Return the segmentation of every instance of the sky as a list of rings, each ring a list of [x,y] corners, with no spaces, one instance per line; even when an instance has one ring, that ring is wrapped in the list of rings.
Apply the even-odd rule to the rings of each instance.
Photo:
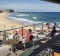
[[[38,0],[0,0],[0,10],[3,9],[12,9],[18,12],[60,12],[60,4],[57,4],[49,2]]]

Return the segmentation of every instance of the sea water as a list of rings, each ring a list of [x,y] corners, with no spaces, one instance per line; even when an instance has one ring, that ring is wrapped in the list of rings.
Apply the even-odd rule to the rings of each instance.
[[[13,12],[15,13],[11,13],[9,16],[9,20],[10,19],[19,23],[23,23],[22,22],[25,24],[28,24],[26,23],[30,24],[43,22],[47,22],[51,23],[55,22],[60,23],[60,12]]]

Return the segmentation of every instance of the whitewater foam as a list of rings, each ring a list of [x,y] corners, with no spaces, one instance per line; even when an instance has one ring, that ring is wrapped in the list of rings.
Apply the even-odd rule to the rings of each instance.
[[[37,19],[37,17],[33,17],[31,18]]]
[[[28,15],[22,14],[20,15],[15,15],[18,16],[30,16]]]
[[[19,18],[13,17],[9,17],[7,18],[12,18],[12,19],[21,21],[28,22],[33,24],[34,23],[43,23],[41,22],[36,22],[23,18]]]

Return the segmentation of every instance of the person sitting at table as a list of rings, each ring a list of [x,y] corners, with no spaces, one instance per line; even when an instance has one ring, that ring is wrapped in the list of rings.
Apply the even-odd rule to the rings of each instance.
[[[30,43],[30,42],[32,39],[33,38],[32,31],[33,30],[29,29],[27,30],[29,31],[26,38],[26,43]]]
[[[32,31],[33,30],[29,29],[28,28],[29,32],[27,35],[25,42],[25,46],[26,48],[30,48],[32,45],[32,40],[33,38]]]
[[[58,25],[55,21],[53,26],[56,28],[58,28]]]
[[[45,30],[47,32],[51,31],[50,30],[50,28],[49,23],[46,23],[44,31]]]
[[[16,30],[14,30],[13,33],[13,39],[18,39],[18,34]]]
[[[53,28],[51,32],[51,36],[54,37],[54,36],[56,32],[57,31],[55,26],[53,26]],[[55,38],[53,38],[53,39],[54,39]]]
[[[57,31],[55,26],[54,25],[51,31],[47,36],[53,37],[52,38],[53,40],[56,32]]]
[[[45,28],[44,26],[44,31],[46,35],[47,36],[50,32],[51,26],[50,28],[49,23],[46,23]]]
[[[13,53],[17,55],[15,52],[17,51],[15,50],[23,50],[24,52],[25,49],[23,44],[22,41],[19,41],[16,45],[15,42],[12,46],[12,49]]]
[[[20,42],[16,44],[16,49],[19,50],[23,50],[24,52],[25,49],[23,44],[22,41],[18,41]]]

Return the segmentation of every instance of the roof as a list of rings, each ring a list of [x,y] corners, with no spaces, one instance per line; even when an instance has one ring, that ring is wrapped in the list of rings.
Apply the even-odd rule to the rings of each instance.
[[[60,0],[41,0],[44,1],[51,2],[55,3],[60,4]]]

